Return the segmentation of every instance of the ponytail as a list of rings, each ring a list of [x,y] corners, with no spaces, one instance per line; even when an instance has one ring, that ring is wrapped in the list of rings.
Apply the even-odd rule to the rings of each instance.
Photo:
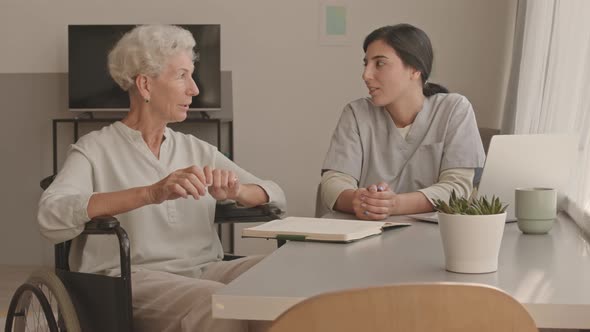
[[[441,85],[433,83],[427,82],[426,81],[423,88],[423,92],[424,96],[428,97],[439,93],[449,93],[449,90],[445,87]]]

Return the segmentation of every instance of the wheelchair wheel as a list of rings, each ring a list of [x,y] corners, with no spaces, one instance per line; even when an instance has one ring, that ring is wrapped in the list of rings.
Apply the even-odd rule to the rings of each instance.
[[[76,312],[68,293],[58,276],[52,270],[39,270],[33,272],[25,283],[18,288],[12,298],[6,319],[5,332],[45,331],[56,332],[62,331],[75,332],[80,332],[80,326]]]

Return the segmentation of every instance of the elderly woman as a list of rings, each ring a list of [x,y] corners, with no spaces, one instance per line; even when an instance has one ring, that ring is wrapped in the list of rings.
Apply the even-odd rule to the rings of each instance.
[[[225,331],[245,329],[244,322],[211,319],[211,293],[236,277],[259,261],[259,256],[224,262],[221,243],[213,225],[216,201],[233,200],[244,206],[255,206],[271,202],[285,210],[285,195],[275,183],[261,180],[239,167],[210,145],[192,136],[176,132],[167,127],[167,123],[184,121],[193,96],[199,95],[199,90],[192,78],[195,41],[190,32],[175,26],[154,25],[137,27],[123,36],[110,53],[108,59],[110,74],[122,89],[129,92],[130,110],[124,119],[85,136],[72,146],[62,169],[40,200],[38,219],[43,235],[55,243],[72,239],[82,232],[85,222],[96,216],[115,215],[129,234],[131,245],[132,280],[134,324],[138,331]],[[69,262],[73,270],[114,275],[119,274],[117,246],[107,237],[91,237],[83,240],[75,239]]]

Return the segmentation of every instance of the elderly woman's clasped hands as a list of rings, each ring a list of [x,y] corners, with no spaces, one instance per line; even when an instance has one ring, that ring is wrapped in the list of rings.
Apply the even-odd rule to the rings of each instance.
[[[151,204],[159,204],[166,200],[172,200],[180,198],[187,198],[191,196],[197,201],[208,193],[215,199],[220,201],[228,199],[237,199],[240,192],[240,185],[239,180],[233,171],[221,169],[213,169],[208,166],[201,168],[194,165],[186,168],[177,170],[148,188]]]

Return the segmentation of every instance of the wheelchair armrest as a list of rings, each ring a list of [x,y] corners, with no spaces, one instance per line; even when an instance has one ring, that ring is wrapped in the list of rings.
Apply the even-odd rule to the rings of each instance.
[[[100,216],[92,219],[85,224],[85,228],[82,234],[115,234],[115,229],[121,226],[119,222],[115,217],[109,216]]]
[[[233,202],[231,203],[218,203],[216,207],[215,218],[215,223],[230,223],[253,222],[262,222],[274,220],[280,218],[283,211],[279,208],[272,204],[266,204],[254,207],[242,207]]]
[[[117,235],[119,242],[121,277],[126,280],[130,280],[131,271],[130,266],[130,242],[126,231],[121,227],[119,222],[115,217],[109,216],[100,216],[92,219],[86,223],[85,228],[82,234],[113,234]]]
[[[85,224],[85,228],[82,234],[84,235],[107,234],[112,234],[117,235],[119,244],[121,276],[124,280],[130,280],[131,271],[130,266],[130,242],[126,231],[121,227],[119,222],[115,217],[109,216],[100,216],[92,219]],[[56,245],[56,267],[63,269],[69,270],[68,258],[69,248],[69,241],[67,242]]]

